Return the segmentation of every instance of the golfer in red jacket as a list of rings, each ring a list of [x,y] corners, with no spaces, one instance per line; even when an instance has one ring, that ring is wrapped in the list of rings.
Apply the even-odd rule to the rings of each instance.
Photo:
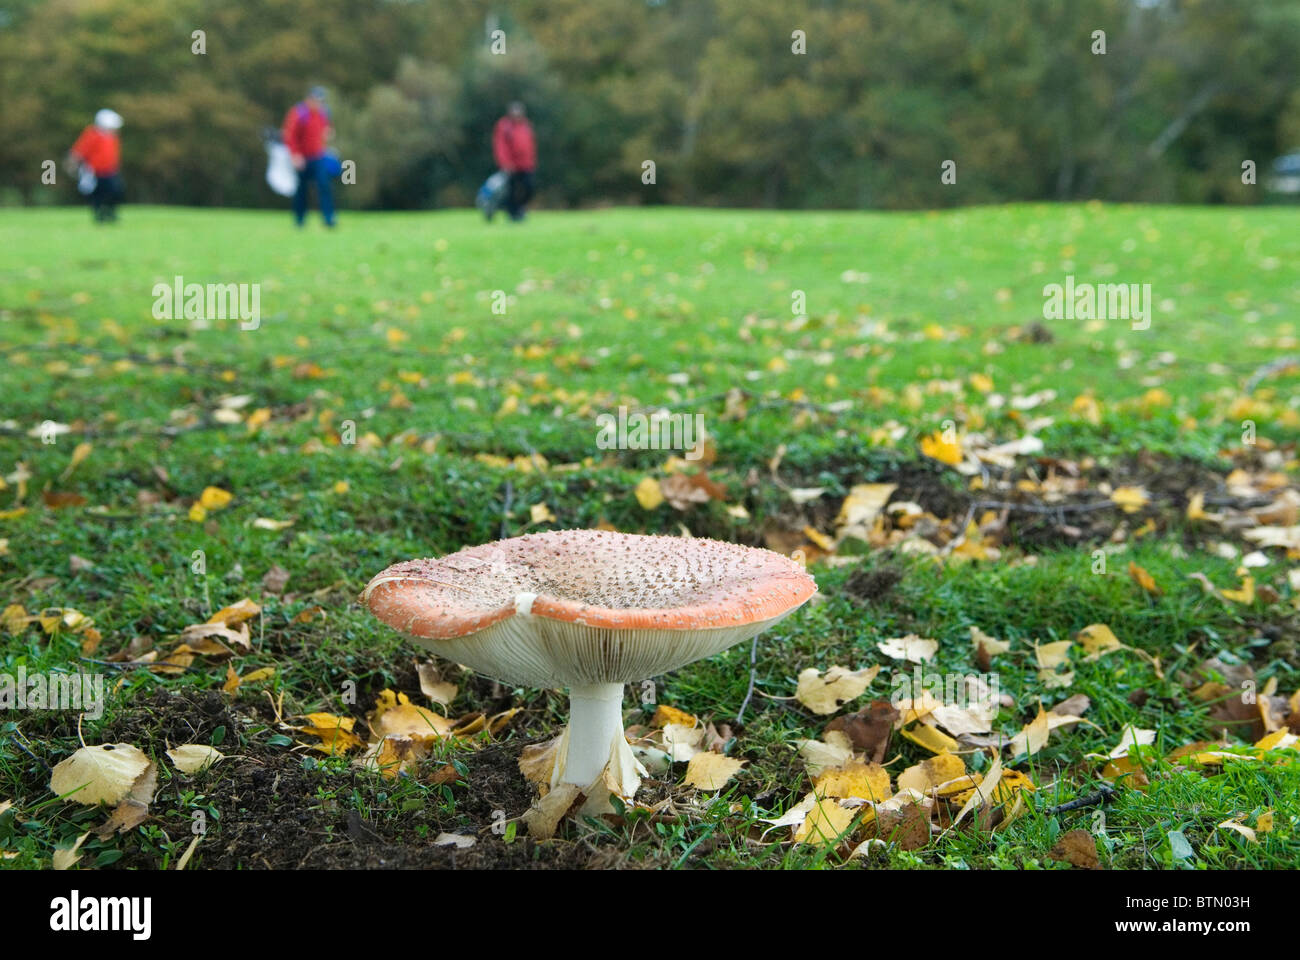
[[[120,169],[120,143],[117,131],[123,126],[122,117],[111,109],[100,109],[95,116],[94,123],[83,130],[69,151],[68,166],[80,172],[86,170],[93,174],[94,184],[89,194],[95,221],[104,223],[117,221],[116,206],[124,192]]]
[[[516,100],[509,105],[507,115],[499,119],[493,131],[493,149],[495,161],[499,168],[510,176],[504,206],[512,220],[518,221],[524,219],[524,208],[535,193],[534,176],[536,165],[536,144],[532,126],[526,117],[524,105]]]
[[[294,105],[286,115],[282,129],[282,141],[288,147],[293,164],[299,172],[299,182],[292,204],[295,223],[301,227],[304,222],[309,201],[308,192],[311,184],[316,183],[322,216],[327,227],[335,226],[335,218],[330,173],[322,160],[325,156],[327,143],[332,133],[331,119],[326,105],[327,93],[322,86],[312,88],[304,100]]]

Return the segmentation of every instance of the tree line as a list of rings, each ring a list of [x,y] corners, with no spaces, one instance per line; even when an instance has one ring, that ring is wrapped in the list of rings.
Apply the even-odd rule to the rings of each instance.
[[[1208,203],[1261,201],[1261,188],[1243,181],[1243,163],[1254,162],[1261,182],[1273,158],[1300,147],[1300,4],[1289,0],[400,0],[4,0],[0,5],[0,194],[1,202],[71,202],[77,197],[61,172],[56,186],[41,182],[44,161],[60,158],[96,109],[108,105],[123,115],[124,172],[133,201],[257,207],[275,202],[263,180],[262,137],[313,82],[330,87],[338,150],[356,163],[356,183],[339,191],[352,207],[419,209],[467,204],[491,168],[490,127],[512,98],[524,100],[538,133],[540,198],[547,204],[668,203],[779,207],[910,208],[993,202],[1082,199]]]

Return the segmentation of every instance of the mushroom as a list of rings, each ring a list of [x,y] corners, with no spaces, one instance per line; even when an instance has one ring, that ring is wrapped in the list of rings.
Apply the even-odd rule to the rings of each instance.
[[[595,530],[569,530],[532,534],[465,549],[441,558],[399,562],[371,579],[362,596],[372,613],[434,653],[512,685],[569,689],[570,721],[555,750],[549,783],[577,785],[593,801],[602,776],[610,791],[630,798],[644,773],[623,735],[623,685],[657,676],[750,639],[793,612],[816,592],[816,584],[798,563],[771,551],[705,539],[637,535]]]

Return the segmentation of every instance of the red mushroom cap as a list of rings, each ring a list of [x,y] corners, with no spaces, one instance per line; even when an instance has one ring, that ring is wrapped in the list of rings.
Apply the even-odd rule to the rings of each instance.
[[[644,679],[748,638],[798,608],[816,592],[816,582],[796,563],[772,551],[705,539],[636,535],[594,530],[570,530],[532,534],[469,548],[441,558],[407,561],[393,565],[372,579],[363,596],[373,614],[391,626],[422,641],[431,649],[493,675],[512,680],[506,667],[481,666],[491,654],[475,656],[470,637],[491,632],[495,644],[508,642],[528,664],[514,664],[514,676],[541,676],[540,660],[567,664],[559,679],[572,683],[575,664],[589,662],[602,642],[608,670],[583,670],[585,680]],[[551,622],[552,628],[537,631],[539,650],[517,650],[527,640],[522,623],[510,622],[519,615],[527,623]],[[665,649],[664,635],[698,634],[697,642],[672,644],[676,652]],[[636,642],[636,651],[611,650],[624,642]]]

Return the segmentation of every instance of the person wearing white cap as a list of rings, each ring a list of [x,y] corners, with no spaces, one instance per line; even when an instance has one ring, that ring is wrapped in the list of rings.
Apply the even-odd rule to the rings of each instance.
[[[94,122],[83,130],[69,152],[69,165],[79,172],[79,191],[89,195],[95,221],[101,223],[114,222],[117,218],[116,207],[124,192],[120,166],[120,142],[117,132],[123,125],[122,116],[110,109],[101,109],[95,114]]]

